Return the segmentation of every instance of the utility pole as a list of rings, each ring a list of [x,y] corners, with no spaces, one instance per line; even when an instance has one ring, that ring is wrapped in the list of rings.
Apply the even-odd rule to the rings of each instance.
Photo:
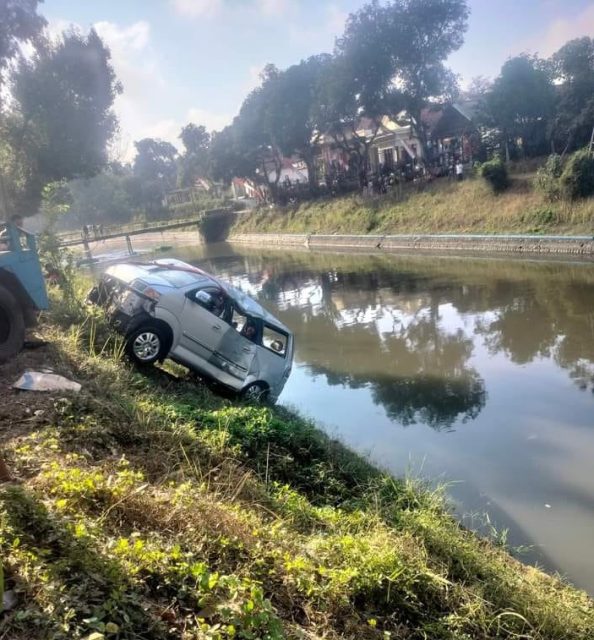
[[[589,147],[589,152],[590,156],[594,158],[594,128],[593,128],[590,142]]]

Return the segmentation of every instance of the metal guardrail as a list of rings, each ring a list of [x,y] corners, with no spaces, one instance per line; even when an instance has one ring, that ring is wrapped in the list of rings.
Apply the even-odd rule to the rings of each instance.
[[[86,239],[90,242],[104,239],[109,236],[120,235],[124,235],[144,230],[148,232],[153,231],[157,231],[163,227],[167,227],[173,224],[191,224],[200,221],[206,212],[201,212],[199,216],[195,216],[190,218],[184,218],[165,220],[159,221],[155,223],[140,222],[123,225],[112,225],[104,226],[102,235],[95,234],[91,227],[87,225],[90,231]],[[77,231],[65,232],[57,234],[58,239],[63,243],[71,242],[77,240],[83,241],[84,236],[81,229]]]
[[[150,225],[139,223],[122,227],[118,227],[115,231],[112,227],[103,230],[103,235],[90,235],[86,236],[81,232],[74,234],[63,235],[59,236],[60,246],[67,247],[79,245],[83,245],[88,249],[91,243],[125,237],[129,241],[130,237],[132,236],[155,232],[172,230],[195,225],[199,225],[205,218],[219,214],[234,214],[233,210],[229,208],[202,211],[198,216],[179,220],[162,221],[158,224]]]

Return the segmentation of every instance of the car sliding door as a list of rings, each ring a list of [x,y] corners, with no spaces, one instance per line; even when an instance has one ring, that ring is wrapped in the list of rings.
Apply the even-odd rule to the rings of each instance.
[[[226,322],[213,311],[213,297],[219,293],[215,290],[211,288],[194,292],[186,296],[180,317],[181,335],[176,351],[182,359],[203,369],[204,362],[211,362],[221,340],[229,326]]]
[[[226,383],[236,388],[241,388],[252,366],[256,353],[256,344],[260,338],[261,327],[259,321],[248,317],[234,309],[232,323],[228,328],[218,346],[215,356],[219,361],[219,365],[224,372],[232,378]]]

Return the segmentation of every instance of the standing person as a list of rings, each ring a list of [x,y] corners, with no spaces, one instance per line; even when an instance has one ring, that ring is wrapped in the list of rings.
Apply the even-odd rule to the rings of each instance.
[[[455,168],[456,173],[456,177],[458,181],[462,181],[463,179],[464,167],[461,159],[458,159]]]

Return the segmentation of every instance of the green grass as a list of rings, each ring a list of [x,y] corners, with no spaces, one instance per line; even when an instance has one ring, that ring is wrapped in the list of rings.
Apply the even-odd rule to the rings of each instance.
[[[243,214],[231,233],[251,233],[255,232],[385,234],[412,233],[535,233],[590,234],[594,233],[594,198],[575,202],[548,202],[533,188],[534,174],[512,174],[512,188],[497,197],[482,179],[468,179],[461,183],[440,179],[428,185],[409,185],[402,197],[390,194],[371,198],[355,195],[332,199],[323,199],[281,209],[263,209]]]
[[[84,389],[77,395],[44,396],[42,412],[11,431],[4,441],[6,456],[21,482],[0,487],[0,544],[7,585],[18,593],[19,606],[0,617],[0,638],[102,639],[231,638],[351,638],[468,639],[483,638],[588,639],[594,626],[594,610],[590,599],[562,582],[517,562],[503,548],[463,530],[446,510],[442,491],[430,491],[413,482],[391,478],[316,429],[315,425],[286,410],[247,406],[217,397],[191,380],[162,371],[137,372],[119,359],[122,341],[109,334],[101,316],[73,302],[57,303],[57,295],[41,332],[52,342],[47,358],[55,370],[80,380]]]

